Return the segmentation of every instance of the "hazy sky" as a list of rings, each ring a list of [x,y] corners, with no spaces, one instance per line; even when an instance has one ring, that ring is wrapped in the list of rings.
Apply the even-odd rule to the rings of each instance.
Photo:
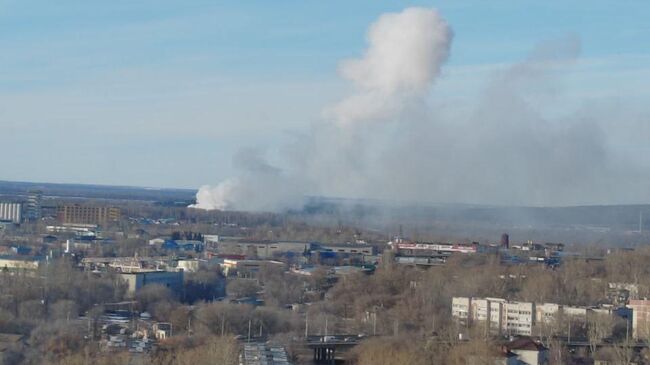
[[[647,111],[650,80],[650,4],[646,1],[375,1],[132,1],[58,1],[0,0],[0,180],[90,183],[195,188],[203,184],[219,182],[231,174],[231,158],[241,146],[260,146],[273,151],[292,133],[323,117],[323,108],[342,98],[348,87],[336,74],[340,60],[359,56],[365,47],[367,26],[381,14],[414,5],[435,6],[454,29],[451,56],[431,97],[451,103],[472,98],[495,69],[523,60],[540,40],[569,35],[581,39],[581,58],[567,73],[558,110],[588,103],[614,103],[623,99],[629,107]],[[642,138],[623,147],[644,160],[650,151],[648,142]]]

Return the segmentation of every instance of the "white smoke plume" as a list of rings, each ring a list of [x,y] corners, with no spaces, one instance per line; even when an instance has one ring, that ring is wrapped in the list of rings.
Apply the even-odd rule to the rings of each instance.
[[[325,113],[333,122],[313,129],[307,139],[305,154],[291,157],[291,171],[272,167],[259,155],[255,156],[255,163],[235,161],[235,165],[240,171],[240,177],[227,180],[214,187],[204,186],[199,189],[195,208],[208,209],[267,210],[280,210],[301,206],[306,189],[317,188],[310,193],[345,191],[350,189],[327,189],[335,179],[344,185],[356,177],[343,175],[351,173],[349,163],[364,164],[359,158],[362,146],[358,139],[360,132],[357,125],[366,122],[384,121],[400,113],[404,107],[414,100],[425,96],[448,56],[452,35],[447,24],[435,10],[422,8],[408,8],[402,12],[382,15],[370,28],[368,35],[369,46],[362,58],[344,61],[340,68],[340,74],[354,84],[356,92]],[[356,176],[357,179],[363,180],[363,176]]]
[[[431,89],[439,76],[450,51],[452,31],[445,21],[434,9],[409,8],[401,12],[382,15],[368,30],[368,49],[360,58],[342,62],[339,70],[342,78],[351,81],[354,91],[337,104],[324,110],[325,121],[311,125],[291,144],[284,146],[282,169],[268,164],[260,151],[245,150],[234,159],[239,174],[215,187],[203,186],[197,194],[197,208],[214,209],[280,211],[303,206],[305,195],[383,199],[405,202],[471,203],[509,205],[564,205],[624,203],[648,201],[650,197],[648,168],[622,148],[629,140],[650,139],[647,129],[640,129],[644,135],[634,135],[630,126],[643,123],[644,114],[628,119],[621,117],[624,107],[603,111],[607,106],[580,105],[580,109],[567,111],[556,107],[562,99],[562,71],[572,66],[580,52],[580,42],[573,37],[543,43],[534,49],[526,60],[496,72],[477,100],[451,105],[431,98]]]
[[[451,29],[435,10],[420,8],[409,8],[400,13],[383,15],[370,28],[368,35],[369,46],[362,58],[344,61],[340,68],[340,75],[352,82],[358,91],[333,108],[333,112],[339,124],[344,127],[364,121],[377,121],[399,112],[408,99],[425,97],[448,56],[452,36]]]

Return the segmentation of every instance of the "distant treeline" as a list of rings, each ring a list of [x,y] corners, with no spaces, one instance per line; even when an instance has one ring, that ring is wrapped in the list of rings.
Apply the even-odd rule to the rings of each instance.
[[[193,202],[196,191],[187,189],[156,189],[136,187],[97,185],[40,183],[0,181],[0,195],[17,196],[27,195],[30,191],[39,190],[43,192],[44,196],[71,197],[120,200],[135,200],[159,202],[166,205],[173,205],[180,201],[183,204]]]

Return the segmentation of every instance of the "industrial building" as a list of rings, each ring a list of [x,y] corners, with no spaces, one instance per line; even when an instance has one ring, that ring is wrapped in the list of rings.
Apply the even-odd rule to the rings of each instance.
[[[343,243],[339,244],[321,244],[320,246],[321,250],[339,253],[348,254],[352,254],[375,255],[377,252],[375,246],[369,244],[349,243]]]
[[[119,274],[122,279],[127,283],[127,296],[133,297],[139,290],[148,285],[159,285],[167,288],[177,295],[181,295],[183,288],[184,272],[182,271],[137,271]]]
[[[240,241],[228,242],[223,242],[219,244],[219,252],[225,254],[232,254],[245,255],[250,258],[269,259],[279,255],[300,255],[311,250],[311,244],[307,242],[293,241],[266,241],[238,240]]]
[[[15,224],[19,224],[22,220],[22,205],[19,203],[0,203],[0,221],[7,221],[11,222]]]

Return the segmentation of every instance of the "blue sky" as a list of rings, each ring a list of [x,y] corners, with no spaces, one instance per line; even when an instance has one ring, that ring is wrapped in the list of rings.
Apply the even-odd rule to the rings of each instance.
[[[273,150],[290,134],[321,118],[323,108],[344,97],[348,86],[337,76],[337,66],[342,59],[355,57],[363,53],[367,28],[380,14],[416,5],[437,8],[453,28],[455,34],[450,58],[433,96],[452,100],[470,98],[495,68],[522,60],[539,41],[568,35],[580,38],[582,49],[580,60],[566,76],[566,107],[596,100],[630,100],[641,108],[647,105],[650,80],[650,21],[650,4],[646,1],[354,1],[82,1],[0,0],[0,180],[70,182],[193,188],[206,183],[217,183],[231,174],[230,158],[241,146],[259,146]]]

